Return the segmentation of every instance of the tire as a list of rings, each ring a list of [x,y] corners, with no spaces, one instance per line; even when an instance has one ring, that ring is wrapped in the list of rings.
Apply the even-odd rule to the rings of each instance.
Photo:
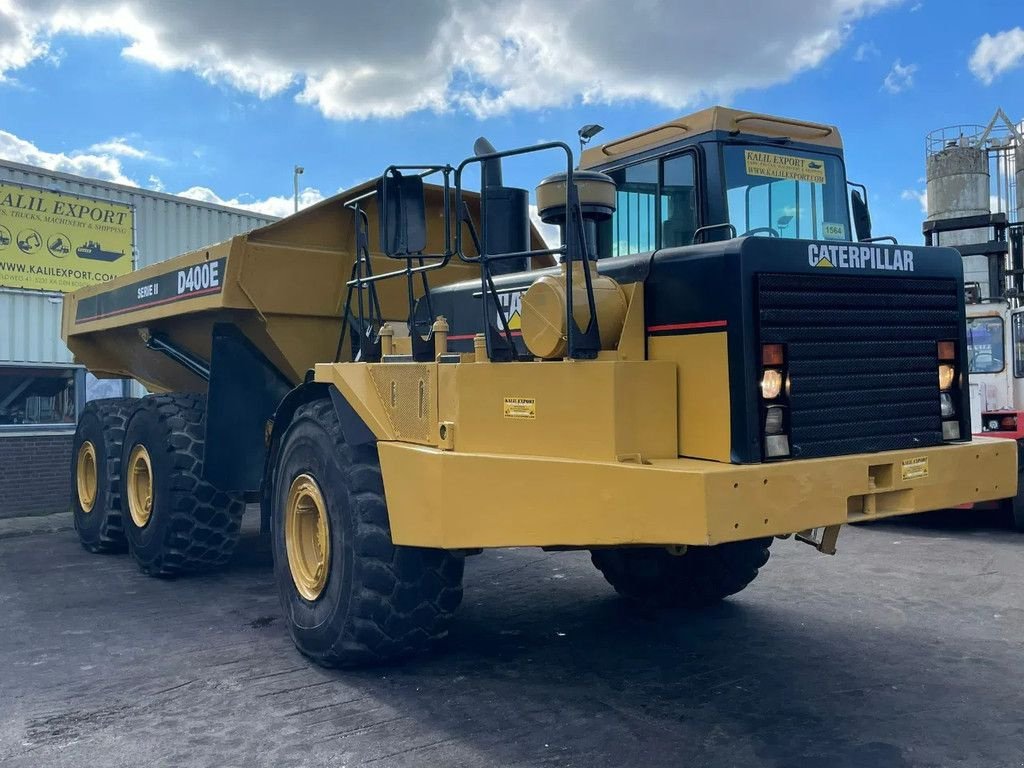
[[[1018,457],[1018,490],[1015,497],[1002,501],[1001,506],[1011,517],[1014,527],[1017,531],[1024,532],[1024,441],[1017,441]]]
[[[446,636],[455,611],[462,599],[463,559],[443,550],[393,545],[376,446],[349,446],[344,440],[333,404],[325,398],[300,406],[282,438],[271,473],[271,531],[275,576],[283,609],[295,646],[306,656],[324,667],[351,667],[383,662],[424,652]],[[308,567],[305,575],[319,574],[320,582],[311,586],[293,566],[288,551],[303,549],[303,539],[290,528],[289,498],[295,499],[293,509],[309,509],[305,502],[323,505],[314,517],[323,520],[322,527],[312,526],[329,544],[311,550],[324,566],[322,570]]]
[[[769,559],[771,537],[706,547],[690,545],[682,555],[674,555],[662,547],[614,548],[593,550],[591,554],[593,563],[621,596],[643,608],[653,610],[665,608],[698,608],[710,605],[742,590],[752,582]]]
[[[198,394],[150,395],[140,400],[128,419],[122,451],[121,495],[124,500],[124,528],[130,551],[143,573],[159,577],[171,577],[184,573],[210,570],[226,565],[238,541],[245,506],[242,495],[222,492],[202,478],[206,413],[206,397]],[[148,474],[151,481],[149,487],[150,508],[147,517],[143,505],[134,501],[145,497],[144,484],[132,486]]]
[[[77,427],[72,445],[70,502],[76,532],[83,548],[92,553],[106,553],[123,552],[126,548],[121,512],[120,473],[122,444],[127,419],[135,400],[126,398],[94,400],[86,404]]]

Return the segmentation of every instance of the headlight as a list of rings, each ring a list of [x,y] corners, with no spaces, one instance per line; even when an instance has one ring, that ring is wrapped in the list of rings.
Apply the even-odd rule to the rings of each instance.
[[[783,377],[781,371],[769,368],[764,370],[761,382],[761,391],[763,399],[773,399],[779,396],[782,390]]]
[[[940,410],[942,418],[946,419],[955,416],[955,407],[950,393],[946,392],[942,392],[940,395]]]
[[[953,365],[944,363],[938,366],[938,371],[939,387],[941,391],[947,391],[952,387],[955,376],[955,369]]]
[[[775,435],[783,432],[784,422],[784,415],[782,406],[774,406],[766,408],[765,429],[766,435]]]

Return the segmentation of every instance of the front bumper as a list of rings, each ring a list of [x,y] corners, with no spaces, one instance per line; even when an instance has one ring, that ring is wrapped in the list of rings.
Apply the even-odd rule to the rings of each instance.
[[[588,461],[529,456],[461,453],[385,440],[378,443],[393,538],[396,544],[459,549],[514,546],[601,546],[631,544],[715,544],[1011,497],[1017,492],[1017,446],[1008,440],[977,438],[970,442],[919,449],[749,465],[737,465],[683,458],[639,463]]]

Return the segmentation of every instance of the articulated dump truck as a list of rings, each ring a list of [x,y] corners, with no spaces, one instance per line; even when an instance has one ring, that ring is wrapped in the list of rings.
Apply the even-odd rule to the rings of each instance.
[[[865,194],[848,192],[839,132],[832,126],[714,107],[581,153],[560,142],[498,152],[483,139],[460,165],[389,166],[380,178],[265,227],[70,295],[64,306],[63,336],[76,357],[99,376],[136,378],[153,394],[140,399],[91,401],[78,424],[72,463],[72,507],[81,544],[95,553],[127,549],[145,573],[162,577],[224,565],[233,553],[245,504],[259,502],[287,624],[299,650],[325,667],[370,663],[418,652],[446,635],[461,597],[464,559],[487,548],[519,546],[590,551],[594,565],[623,597],[648,609],[700,607],[744,589],[767,562],[772,539],[794,536],[831,555],[842,524],[1015,495],[1015,444],[971,437],[961,261],[956,251],[872,238]],[[561,227],[561,246],[548,245],[530,224],[528,191],[503,184],[502,161],[543,152],[557,172],[540,181],[534,196],[541,220]]]

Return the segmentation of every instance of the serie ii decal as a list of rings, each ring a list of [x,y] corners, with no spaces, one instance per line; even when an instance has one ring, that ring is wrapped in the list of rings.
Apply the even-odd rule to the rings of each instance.
[[[80,300],[76,312],[76,322],[90,321],[123,314],[177,301],[220,293],[223,288],[223,277],[226,257],[207,261],[147,279],[122,286]]]

